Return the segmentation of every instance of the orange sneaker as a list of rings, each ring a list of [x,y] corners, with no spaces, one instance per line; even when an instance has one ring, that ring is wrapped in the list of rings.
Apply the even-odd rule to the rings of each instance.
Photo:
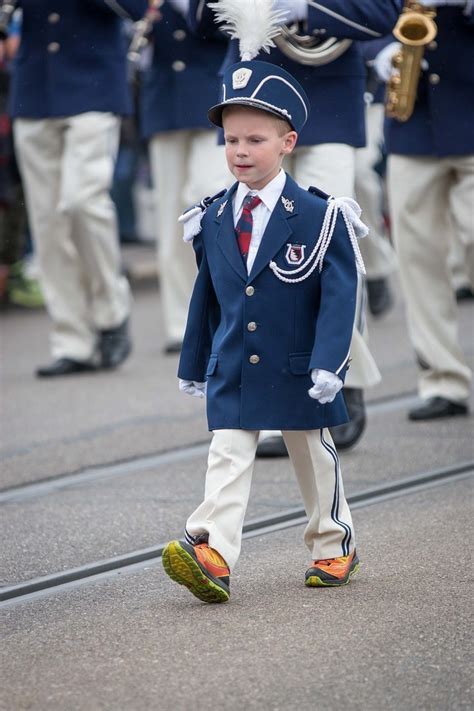
[[[162,560],[165,571],[172,580],[187,587],[191,593],[204,602],[215,603],[228,601],[230,597],[230,571],[224,559],[215,549],[209,547],[207,543],[202,543],[194,545],[181,541],[172,541],[165,548],[162,555]]]
[[[305,584],[310,587],[327,586],[340,586],[348,584],[350,579],[359,569],[360,562],[354,549],[352,554],[335,558],[320,560],[315,560],[306,572],[305,580]]]

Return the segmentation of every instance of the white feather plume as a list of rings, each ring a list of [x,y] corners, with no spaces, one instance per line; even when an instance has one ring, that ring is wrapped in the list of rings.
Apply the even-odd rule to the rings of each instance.
[[[231,38],[239,40],[239,50],[242,61],[250,61],[262,50],[269,52],[271,47],[275,47],[273,39],[280,31],[280,26],[286,22],[287,10],[273,10],[273,0],[219,0],[208,5],[214,12],[217,24],[224,23],[222,29],[229,34]]]

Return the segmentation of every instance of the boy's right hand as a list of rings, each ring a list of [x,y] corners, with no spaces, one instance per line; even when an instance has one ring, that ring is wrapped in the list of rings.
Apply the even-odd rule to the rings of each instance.
[[[207,382],[198,382],[180,379],[179,380],[179,390],[189,395],[199,398],[204,398],[206,394],[207,386]]]

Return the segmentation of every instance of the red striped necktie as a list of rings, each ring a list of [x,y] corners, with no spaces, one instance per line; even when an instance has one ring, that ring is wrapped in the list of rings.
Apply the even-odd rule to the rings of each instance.
[[[242,212],[235,229],[239,246],[244,262],[246,262],[249,250],[251,239],[253,223],[252,210],[263,201],[257,196],[253,196],[249,194],[244,198]]]

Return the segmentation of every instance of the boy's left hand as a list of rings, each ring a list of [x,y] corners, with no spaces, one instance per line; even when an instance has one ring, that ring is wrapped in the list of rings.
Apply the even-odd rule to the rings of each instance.
[[[317,400],[322,404],[331,403],[343,386],[343,382],[338,376],[331,372],[319,369],[313,369],[311,372],[311,377],[314,384],[308,391],[310,397]]]

